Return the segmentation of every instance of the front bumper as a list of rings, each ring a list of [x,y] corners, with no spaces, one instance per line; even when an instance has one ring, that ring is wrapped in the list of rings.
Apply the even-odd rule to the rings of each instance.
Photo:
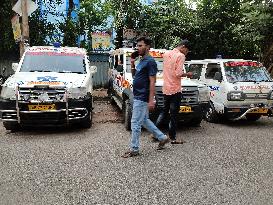
[[[203,102],[199,104],[190,105],[186,105],[182,104],[179,106],[184,107],[190,107],[191,109],[191,111],[184,110],[184,112],[181,108],[177,116],[177,120],[180,121],[185,122],[189,122],[194,119],[198,119],[203,118],[203,117],[205,113],[206,109],[208,109],[208,102]],[[155,111],[154,112],[150,114],[151,118],[152,119],[156,119],[161,112],[163,111],[163,107],[156,107]]]
[[[250,106],[243,106],[225,107],[225,112],[224,110],[225,115],[228,119],[239,120],[246,116],[247,115],[254,115],[267,116],[272,117],[273,115],[273,107],[263,104],[256,104],[258,105]]]
[[[80,122],[84,120],[88,117],[88,113],[92,111],[92,96],[86,96],[85,98],[79,99],[70,99],[66,102],[54,102],[56,109],[52,110],[29,110],[28,105],[34,103],[24,102],[16,103],[16,100],[10,100],[0,99],[0,116],[3,122],[17,122],[22,125],[29,126],[51,126],[66,125],[72,123],[76,123]],[[42,104],[50,104],[48,103],[39,103]]]

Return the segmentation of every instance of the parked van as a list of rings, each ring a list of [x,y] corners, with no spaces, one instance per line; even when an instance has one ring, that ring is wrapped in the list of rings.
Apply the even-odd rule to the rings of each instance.
[[[8,130],[15,130],[22,126],[61,126],[76,123],[80,124],[83,128],[88,128],[92,126],[93,89],[92,84],[92,77],[97,68],[94,66],[90,66],[87,53],[85,49],[73,47],[61,47],[57,44],[54,46],[36,46],[27,48],[19,63],[12,65],[15,73],[6,80],[2,87],[0,99],[0,111],[4,127]]]
[[[196,80],[206,84],[210,91],[210,101],[209,108],[206,112],[205,119],[210,122],[217,122],[219,119],[224,117],[233,120],[238,120],[244,118],[250,121],[256,121],[262,116],[272,116],[273,100],[273,95],[272,91],[273,87],[273,81],[266,69],[262,64],[256,61],[239,59],[207,59],[203,60],[193,60],[188,62],[187,71],[189,72],[193,72],[193,78]]]
[[[135,51],[131,48],[121,48],[110,52],[109,67],[109,86],[108,93],[112,101],[116,103],[124,113],[124,120],[126,129],[130,130],[132,110],[133,98],[132,86],[133,82],[131,71],[130,56]],[[203,116],[205,107],[208,105],[209,99],[209,91],[205,85],[197,81],[195,82],[190,79],[185,77],[181,80],[182,92],[182,98],[179,111],[178,120],[187,122],[192,125],[198,125],[201,123]],[[150,113],[152,119],[155,119],[163,108],[163,92],[162,94],[163,78],[162,74],[163,68],[163,54],[167,51],[164,49],[150,49],[150,54],[155,60],[158,66],[158,71],[155,88],[156,96],[155,95],[156,105],[156,109]],[[136,65],[138,62],[136,60]]]

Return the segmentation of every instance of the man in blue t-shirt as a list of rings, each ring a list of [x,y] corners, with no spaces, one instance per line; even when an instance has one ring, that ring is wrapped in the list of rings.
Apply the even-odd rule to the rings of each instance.
[[[133,110],[131,124],[132,134],[131,139],[130,150],[121,156],[125,158],[136,156],[139,155],[139,140],[141,133],[141,127],[144,127],[156,137],[159,141],[158,149],[164,149],[165,144],[169,142],[169,138],[160,131],[149,118],[149,110],[155,109],[155,103],[154,99],[155,93],[155,85],[157,69],[157,65],[153,57],[149,56],[149,51],[151,43],[151,39],[147,37],[141,37],[137,39],[138,54],[140,57],[140,62],[135,69],[135,58],[131,56],[131,61],[132,75],[134,75],[133,86],[133,92],[134,96],[133,105]]]

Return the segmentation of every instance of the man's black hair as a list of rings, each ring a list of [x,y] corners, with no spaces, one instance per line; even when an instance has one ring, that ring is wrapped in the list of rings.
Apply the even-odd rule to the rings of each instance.
[[[184,40],[183,40],[177,45],[179,46],[183,46],[189,49],[190,49],[190,42],[186,39]]]
[[[143,41],[145,44],[151,46],[152,42],[152,41],[149,37],[141,36],[143,37],[139,37],[136,41],[137,42]]]

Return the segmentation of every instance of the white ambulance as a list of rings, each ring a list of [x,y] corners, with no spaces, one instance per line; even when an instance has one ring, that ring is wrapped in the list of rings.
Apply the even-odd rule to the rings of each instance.
[[[193,72],[193,75],[196,80],[204,82],[210,90],[210,106],[205,115],[205,119],[210,122],[217,122],[221,119],[225,119],[238,120],[244,118],[250,121],[256,121],[262,116],[272,116],[273,99],[273,95],[272,91],[273,87],[273,82],[265,67],[260,63],[256,61],[237,59],[207,59],[205,60],[193,60],[188,62],[187,71]]]
[[[124,120],[126,129],[130,130],[132,110],[133,98],[132,86],[133,80],[131,72],[130,55],[135,51],[131,48],[121,48],[110,52],[109,67],[109,86],[108,93],[111,101],[116,103],[124,113]],[[209,102],[209,91],[205,85],[197,81],[195,82],[190,79],[185,77],[181,80],[182,92],[182,97],[178,119],[179,121],[183,121],[188,123],[192,125],[198,125],[201,123],[205,108],[206,108]],[[163,68],[163,54],[167,51],[164,49],[150,49],[150,54],[155,60],[158,66],[158,71],[156,83],[156,108],[154,112],[150,113],[151,119],[155,119],[163,108],[163,92],[162,94],[163,78],[162,74]],[[136,60],[136,65],[138,62]]]
[[[93,104],[92,93],[93,89],[92,84],[92,77],[97,68],[95,66],[91,66],[85,49],[72,47],[61,47],[58,43],[53,46],[33,47],[27,48],[19,63],[12,65],[15,73],[6,80],[2,87],[0,99],[0,111],[4,127],[9,130],[15,130],[23,126],[61,126],[79,122],[82,127],[88,128],[92,126],[92,108]]]

